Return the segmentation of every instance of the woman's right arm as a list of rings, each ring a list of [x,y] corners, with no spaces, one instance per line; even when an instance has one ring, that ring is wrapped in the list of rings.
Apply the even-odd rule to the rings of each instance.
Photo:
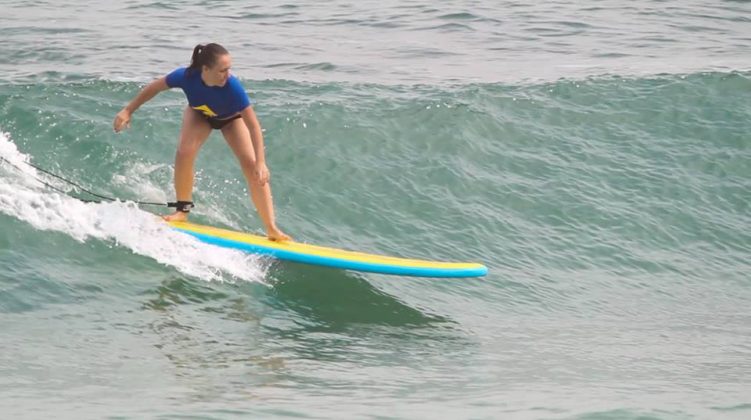
[[[117,114],[113,123],[113,128],[115,132],[119,132],[130,126],[131,115],[142,105],[151,99],[159,93],[170,88],[167,84],[166,77],[162,77],[155,80],[143,88],[135,98]]]

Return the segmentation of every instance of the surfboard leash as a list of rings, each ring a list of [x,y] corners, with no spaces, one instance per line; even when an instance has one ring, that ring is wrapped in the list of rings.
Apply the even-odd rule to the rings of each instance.
[[[45,186],[51,189],[75,199],[85,202],[101,203],[103,201],[124,201],[118,199],[99,194],[91,191],[72,181],[44,169],[29,162],[24,161],[23,163],[45,174],[60,180],[92,196],[99,198],[100,200],[86,199],[72,195],[68,192],[60,189],[41,179],[32,175],[28,175],[32,178]],[[140,205],[146,205],[174,207],[168,203],[141,201],[131,201]],[[18,170],[24,172],[21,168],[12,162],[1,156],[0,157],[0,161],[7,163]]]

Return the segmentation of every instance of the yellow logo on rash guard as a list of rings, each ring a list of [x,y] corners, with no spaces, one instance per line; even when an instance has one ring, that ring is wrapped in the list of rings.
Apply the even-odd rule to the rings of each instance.
[[[200,111],[206,116],[209,117],[216,117],[217,115],[214,111],[209,108],[208,105],[200,105],[202,106],[193,107],[193,109]]]

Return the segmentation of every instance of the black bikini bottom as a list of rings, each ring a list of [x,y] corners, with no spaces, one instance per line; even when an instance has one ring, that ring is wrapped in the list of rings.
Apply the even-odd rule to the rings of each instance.
[[[206,118],[209,123],[213,129],[220,129],[232,121],[241,117],[240,113],[236,115],[225,119],[219,119],[214,117],[210,117]]]

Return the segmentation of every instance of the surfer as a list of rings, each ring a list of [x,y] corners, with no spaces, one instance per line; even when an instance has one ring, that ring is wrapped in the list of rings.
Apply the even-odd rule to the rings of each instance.
[[[153,81],[142,89],[134,99],[115,116],[113,127],[116,133],[130,126],[131,116],[142,105],[161,92],[177,86],[183,90],[190,104],[184,109],[181,132],[175,159],[175,173],[174,178],[177,202],[169,204],[177,209],[174,213],[163,217],[166,221],[186,221],[193,205],[192,194],[194,179],[193,165],[197,154],[213,129],[219,129],[238,160],[251,192],[251,198],[271,240],[282,241],[292,239],[276,226],[269,180],[271,174],[266,166],[263,136],[261,126],[255,114],[249,98],[238,78],[230,74],[231,56],[225,48],[215,43],[194,47],[190,66],[177,69],[165,76]]]

